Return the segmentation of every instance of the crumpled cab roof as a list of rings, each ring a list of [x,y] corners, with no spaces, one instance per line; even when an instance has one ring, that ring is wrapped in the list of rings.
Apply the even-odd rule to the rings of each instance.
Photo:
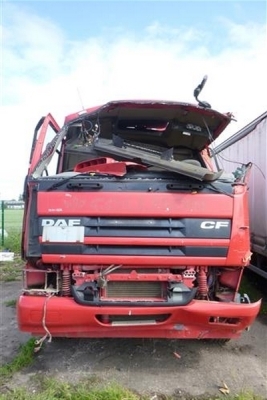
[[[231,113],[222,114],[212,109],[200,107],[201,106],[186,103],[166,101],[138,100],[126,100],[122,101],[111,101],[101,106],[85,109],[79,112],[69,115],[65,119],[66,126],[79,121],[84,121],[98,126],[101,137],[107,139],[112,137],[112,135],[116,135],[126,140],[131,140],[144,143],[151,143],[159,146],[174,147],[180,146],[189,148],[200,151],[208,145],[218,137],[231,121]]]

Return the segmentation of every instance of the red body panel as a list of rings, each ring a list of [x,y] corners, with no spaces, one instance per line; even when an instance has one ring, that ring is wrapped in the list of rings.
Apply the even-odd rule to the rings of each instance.
[[[55,192],[39,192],[37,210],[39,216],[48,216],[50,215],[62,217],[67,216],[80,216],[82,211],[83,215],[99,216],[148,217],[173,217],[178,215],[180,218],[187,217],[190,209],[190,217],[204,217],[211,218],[220,216],[220,218],[231,218],[233,215],[233,199],[222,194],[216,195],[216,207],[211,207],[210,202],[214,197],[208,194],[184,193],[150,193],[134,192],[130,193],[124,192],[120,193],[116,192],[112,193],[90,193],[90,202],[87,193]],[[242,203],[244,200],[241,194],[238,206],[241,210],[241,214],[243,207]]]
[[[161,260],[163,265],[205,265],[215,265],[236,266],[247,265],[249,260],[249,245],[247,199],[247,194],[244,190],[233,198],[222,194],[216,194],[216,207],[210,207],[214,195],[209,194],[153,193],[111,193],[91,193],[89,203],[87,193],[54,192],[56,193],[44,192],[38,193],[37,214],[43,217],[52,215],[61,217],[68,216],[80,216],[82,211],[83,215],[98,216],[135,217],[177,217],[182,218],[188,216],[189,210],[191,218],[230,218],[234,216],[228,256],[220,259],[205,257],[179,259],[170,257]],[[152,257],[131,257],[101,256],[102,262],[107,263],[143,264],[153,265],[156,260]],[[132,245],[141,240],[143,245],[150,244],[152,239],[155,246],[158,239],[118,238],[98,239],[98,244],[105,239],[105,244],[122,244],[127,245],[127,239]],[[47,263],[62,262],[71,263],[75,262],[72,256],[59,254],[54,256],[43,255],[43,261]],[[75,256],[80,263],[94,263],[100,260],[99,256]],[[224,246],[226,242],[213,239],[205,239],[206,245]],[[176,242],[176,246],[190,244],[192,239],[179,239],[173,239],[169,244]],[[194,241],[199,246],[204,246],[204,240],[198,239]],[[61,207],[54,207],[57,203]],[[164,238],[159,240],[163,244]],[[93,237],[91,243],[95,243]],[[157,262],[161,258],[157,257]]]
[[[241,332],[252,324],[260,308],[260,302],[252,304],[221,303],[215,302],[194,300],[188,306],[174,307],[130,307],[90,307],[86,307],[78,304],[71,298],[51,298],[28,296],[21,296],[18,306],[18,322],[20,330],[29,331],[36,335],[41,335],[45,333],[42,323],[44,308],[46,303],[46,325],[50,332],[54,336],[77,337],[139,337],[172,338],[196,338],[200,339],[209,338],[236,338],[240,336]],[[144,315],[171,314],[166,322],[161,322],[151,325],[141,325],[114,326],[100,322],[95,316],[102,315]],[[209,322],[211,317],[227,317],[227,319],[237,319],[238,323],[215,323]]]

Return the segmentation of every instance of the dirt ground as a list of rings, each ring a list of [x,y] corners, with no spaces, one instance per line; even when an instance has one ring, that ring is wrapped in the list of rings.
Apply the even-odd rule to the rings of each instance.
[[[258,319],[248,332],[244,333],[241,339],[231,341],[224,346],[206,343],[205,341],[185,340],[113,339],[54,339],[51,343],[47,343],[41,351],[35,355],[33,364],[14,376],[7,386],[24,385],[31,387],[32,377],[36,374],[46,374],[71,382],[90,376],[97,376],[107,382],[116,382],[140,393],[146,393],[152,396],[158,393],[169,395],[174,394],[178,399],[186,394],[193,396],[208,394],[219,394],[218,388],[225,382],[233,394],[247,389],[251,390],[267,399],[267,316]],[[18,332],[16,322],[16,311],[14,307],[7,307],[6,302],[18,298],[21,282],[1,283],[1,320],[0,331],[1,335],[0,346],[1,364],[11,361],[15,355],[20,345],[29,339],[29,335]],[[175,351],[179,354],[180,358],[175,357]]]

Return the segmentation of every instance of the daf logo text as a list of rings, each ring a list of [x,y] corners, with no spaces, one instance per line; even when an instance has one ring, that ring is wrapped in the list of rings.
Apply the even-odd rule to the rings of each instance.
[[[69,220],[61,219],[54,220],[52,219],[43,219],[42,221],[42,225],[43,227],[46,226],[65,227],[69,227],[80,226],[81,224],[81,220],[79,219],[67,219]]]

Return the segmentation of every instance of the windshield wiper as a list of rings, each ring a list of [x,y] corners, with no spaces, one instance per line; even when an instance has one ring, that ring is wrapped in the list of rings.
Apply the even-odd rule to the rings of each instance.
[[[196,191],[203,190],[205,186],[203,184],[195,183],[170,183],[172,184],[167,184],[166,186],[168,190],[191,190]]]
[[[102,189],[103,187],[103,185],[97,182],[70,182],[67,184],[67,188],[70,190],[77,189],[85,189],[83,188],[92,189]]]
[[[70,176],[61,180],[56,182],[50,186],[47,190],[48,191],[54,190],[55,189],[70,181],[71,179],[75,179],[75,178],[83,175],[84,174],[79,174],[75,176]]]
[[[70,189],[80,189],[84,188],[99,189],[103,188],[103,185],[97,182],[89,182],[85,179],[84,178],[97,177],[116,177],[118,176],[112,174],[106,173],[93,172],[88,174],[88,172],[84,173],[81,173],[74,176],[69,176],[58,181],[51,185],[47,190],[47,191],[51,191],[67,183],[68,183],[67,188]],[[76,182],[70,182],[71,180],[75,180],[83,176],[83,182],[80,181]]]

